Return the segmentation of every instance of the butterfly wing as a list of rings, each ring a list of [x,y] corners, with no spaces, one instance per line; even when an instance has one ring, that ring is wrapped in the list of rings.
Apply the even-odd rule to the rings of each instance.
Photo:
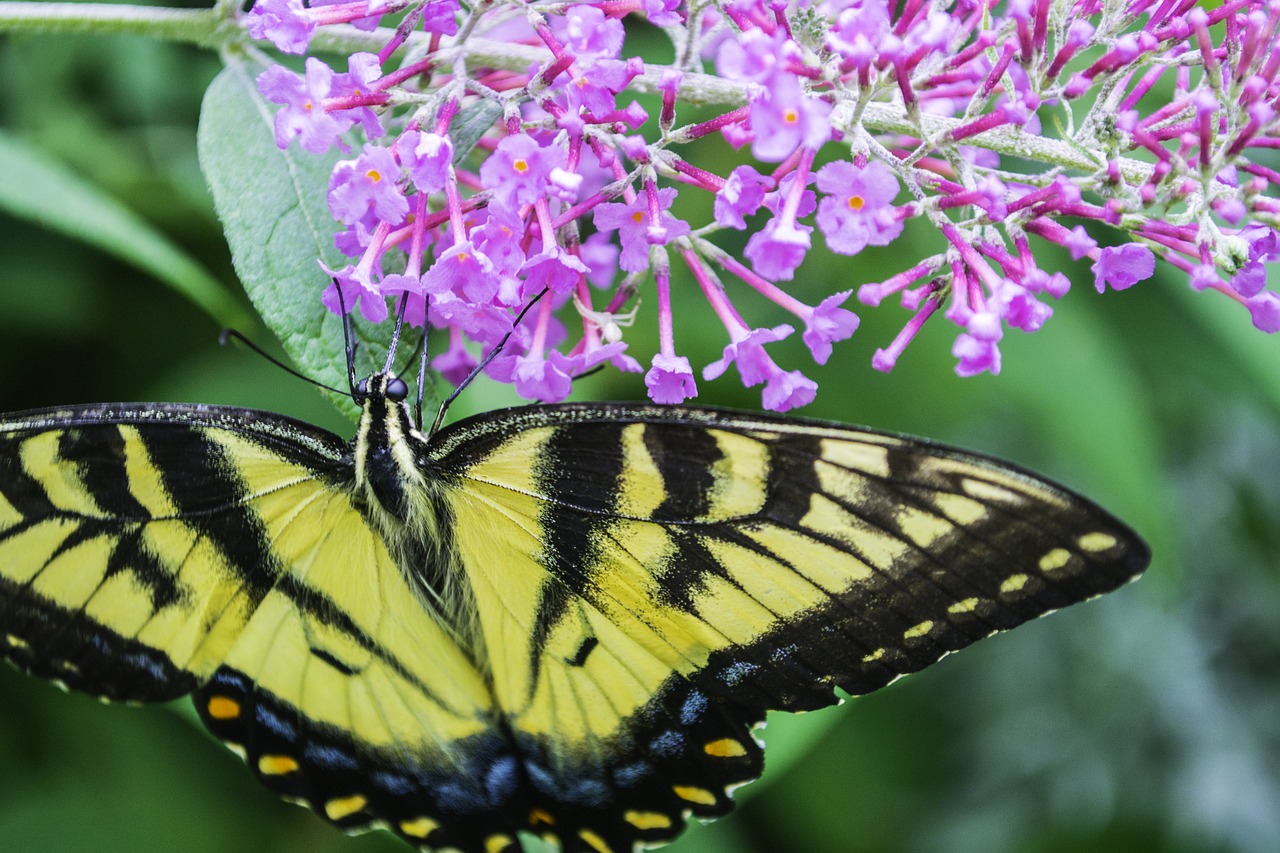
[[[515,837],[503,831],[500,808],[520,793],[509,745],[494,727],[491,695],[475,665],[428,611],[350,497],[351,462],[349,445],[315,428],[274,415],[208,407],[94,407],[16,414],[0,422],[0,653],[23,669],[108,699],[143,702],[194,693],[199,714],[213,733],[239,751],[262,782],[349,830],[381,820],[411,840],[472,850],[501,849]]]
[[[862,695],[992,633],[1113,589],[1135,577],[1150,559],[1145,544],[1117,519],[1078,495],[1005,463],[918,440],[806,421],[692,409],[573,405],[519,410],[466,422],[436,438],[434,466],[457,475],[450,496],[461,558],[476,596],[497,698],[523,758],[534,794],[528,828],[555,836],[570,850],[617,851],[675,836],[690,813],[704,818],[729,810],[728,788],[759,776],[763,753],[749,731],[769,709],[806,710],[834,703],[834,687]]]

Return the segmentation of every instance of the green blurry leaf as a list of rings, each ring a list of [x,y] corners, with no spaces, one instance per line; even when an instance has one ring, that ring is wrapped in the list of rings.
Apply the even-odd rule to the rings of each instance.
[[[337,389],[348,386],[341,321],[323,307],[320,297],[328,281],[317,260],[336,270],[347,263],[332,243],[337,226],[326,206],[328,178],[340,155],[336,150],[317,156],[294,146],[282,151],[275,146],[273,126],[275,106],[265,101],[257,90],[255,78],[269,66],[258,59],[228,52],[227,65],[208,88],[203,101],[198,132],[198,156],[231,250],[234,266],[248,294],[268,327],[280,338],[287,352],[304,373]],[[356,320],[358,338],[380,350],[388,337],[391,323],[379,330]],[[334,400],[353,420],[357,413],[354,403],[343,396]]]
[[[0,130],[0,209],[101,249],[149,273],[202,308],[221,324],[228,325],[245,322],[246,316],[232,292],[158,230],[115,199],[55,161],[20,140]]]
[[[1219,298],[1213,293],[1198,293],[1188,288],[1180,288],[1173,293],[1202,324],[1194,333],[1204,336],[1217,347],[1222,360],[1216,363],[1220,370],[1235,374],[1260,399],[1265,399],[1273,410],[1280,411],[1280,372],[1275,369],[1280,362],[1280,334],[1268,334],[1253,326],[1246,308],[1227,299]],[[1274,274],[1269,277],[1269,289],[1276,289],[1277,278]]]
[[[1149,542],[1160,565],[1175,566],[1179,527],[1170,500],[1177,490],[1162,462],[1167,440],[1147,394],[1138,364],[1129,355],[1122,334],[1077,304],[1072,310],[1060,309],[1049,324],[1031,338],[1021,340],[1024,349],[1037,349],[1037,359],[1021,361],[1016,355],[1008,358],[1008,367],[998,379],[1016,402],[1021,415],[1035,424],[1035,434],[1058,459],[1070,460],[1068,485],[1098,501],[1132,525]]]

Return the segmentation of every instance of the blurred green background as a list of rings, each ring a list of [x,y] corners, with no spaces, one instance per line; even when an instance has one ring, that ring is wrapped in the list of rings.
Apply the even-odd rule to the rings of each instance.
[[[1076,284],[1044,331],[1005,338],[1003,374],[958,380],[949,351],[955,330],[936,318],[888,377],[869,368],[871,352],[889,342],[909,316],[894,304],[861,310],[863,325],[823,369],[814,369],[798,339],[771,350],[784,368],[800,367],[821,383],[818,399],[801,413],[956,442],[1026,464],[1091,496],[1133,524],[1153,545],[1154,564],[1139,584],[988,641],[872,696],[817,714],[771,721],[767,775],[738,794],[747,803],[728,819],[692,831],[672,851],[1275,851],[1280,845],[1280,340],[1253,330],[1244,311],[1217,296],[1193,293],[1168,268],[1123,294],[1096,295],[1086,266],[1043,253],[1043,266],[1061,265]],[[109,708],[0,668],[0,851],[371,853],[407,849],[383,833],[350,838],[260,788],[236,758],[204,734],[185,708]],[[110,400],[202,401],[268,408],[349,432],[351,427],[315,390],[244,351],[217,347],[218,321],[109,247],[120,221],[94,201],[50,195],[40,202],[83,213],[86,241],[39,224],[62,218],[24,206],[0,186],[0,392],[0,410]],[[220,67],[210,53],[133,38],[25,37],[0,40],[0,162],[12,190],[15,164],[33,155],[133,212],[136,228],[166,239],[226,289],[224,315],[246,310],[196,159],[195,128],[202,91]],[[810,258],[792,292],[807,301],[889,275],[934,246],[921,240],[850,259]],[[698,367],[719,356],[720,335],[710,312],[682,278],[677,285],[677,346]],[[639,398],[639,379],[605,373],[580,383],[579,399]],[[759,397],[728,378],[700,385],[700,402],[759,408]],[[514,402],[506,389],[481,382],[459,399],[458,415]],[[629,338],[645,364],[656,342],[650,298]],[[738,303],[751,322],[769,325],[787,320],[746,295]],[[249,324],[243,330],[265,344],[270,333]]]

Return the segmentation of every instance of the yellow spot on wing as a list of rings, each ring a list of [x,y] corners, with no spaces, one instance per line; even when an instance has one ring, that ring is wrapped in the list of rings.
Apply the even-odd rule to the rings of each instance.
[[[820,449],[823,460],[842,467],[849,468],[879,477],[887,477],[891,474],[886,447],[841,439],[823,439],[820,444]]]
[[[220,720],[228,720],[238,718],[241,712],[240,704],[233,699],[223,696],[213,696],[209,698],[206,708],[212,718]]]
[[[105,514],[84,486],[75,464],[67,462],[59,455],[59,442],[71,431],[63,430],[49,430],[20,443],[19,452],[23,469],[34,479],[45,492],[45,496],[53,507],[78,515],[101,519]]]
[[[913,543],[922,548],[927,548],[955,529],[949,522],[935,515],[916,508],[904,505],[894,514],[894,519],[902,531]]]
[[[680,798],[690,802],[702,805],[714,805],[717,800],[713,792],[698,787],[675,785],[673,790]]]
[[[1026,574],[1018,573],[1008,577],[1000,586],[1000,591],[1007,594],[1019,591],[1023,588],[1029,579]]]
[[[847,511],[842,505],[819,493],[810,495],[809,509],[800,521],[802,526],[830,536],[845,546],[848,553],[856,553],[871,567],[886,570],[911,548],[907,543],[886,533]],[[839,479],[829,480],[827,466],[818,468],[820,484],[828,493],[840,495],[844,500],[854,500],[860,492],[846,483],[842,484]],[[861,570],[852,560],[848,569],[857,580],[870,576],[871,570]]]
[[[1006,505],[1023,503],[1025,499],[1017,493],[1001,486],[981,480],[965,477],[962,481],[962,486],[965,492],[971,496],[986,503],[993,503]]]
[[[20,584],[27,583],[40,574],[69,535],[79,526],[72,522],[56,519],[49,519],[27,529],[20,535],[9,535],[0,541],[0,575]]]
[[[925,620],[904,632],[904,639],[914,639],[926,635],[932,630],[934,623],[932,620]]]
[[[261,773],[272,776],[284,775],[296,771],[299,767],[298,762],[292,757],[285,755],[263,755],[259,758],[258,767]]]
[[[1038,565],[1041,571],[1048,572],[1054,571],[1067,565],[1070,559],[1071,555],[1066,549],[1059,547],[1051,550],[1041,557]]]
[[[103,578],[98,590],[85,602],[84,613],[92,619],[107,625],[115,632],[131,637],[137,636],[153,615],[149,594],[132,572],[125,571]]]
[[[48,562],[31,583],[31,589],[40,596],[72,610],[79,610],[99,589],[113,550],[113,542],[106,537],[98,537],[91,540],[82,542],[60,553]],[[17,537],[21,543],[27,537]]]
[[[612,853],[612,848],[596,833],[589,829],[583,829],[578,832],[580,838],[593,849],[601,853]]]
[[[411,820],[401,821],[398,826],[400,831],[406,835],[415,838],[426,838],[441,825],[437,821],[425,816]]]
[[[986,508],[981,502],[959,494],[939,493],[931,496],[931,500],[944,515],[952,521],[959,524],[970,525],[979,521],[987,514]]]
[[[23,650],[29,648],[29,644],[19,637],[12,634],[6,634],[5,639],[6,643],[13,648]]]
[[[873,652],[863,657],[862,662],[865,663],[873,663],[883,658],[886,652],[885,648],[882,647],[877,649]]]
[[[540,824],[555,825],[555,820],[552,815],[543,809],[539,808],[535,808],[531,810],[528,820],[530,825],[535,826]]]
[[[503,834],[496,834],[488,837],[485,841],[485,847],[486,853],[501,853],[509,848],[512,844],[512,840],[511,836]]]
[[[708,755],[725,758],[732,757],[738,757],[748,754],[742,743],[732,738],[722,738],[717,740],[709,742],[704,745],[704,750]]]
[[[327,801],[324,806],[325,815],[331,820],[337,821],[357,813],[365,807],[367,800],[364,796],[356,794],[350,796],[337,798]]]
[[[641,830],[662,829],[670,828],[672,824],[671,817],[658,812],[629,810],[624,813],[624,819],[632,825]]]
[[[1113,548],[1117,543],[1116,538],[1110,534],[1103,532],[1093,532],[1082,535],[1079,539],[1078,543],[1082,549],[1091,552],[1101,552]]]
[[[163,469],[151,462],[149,455],[136,427],[121,425],[119,431],[124,444],[125,471],[130,491],[134,497],[153,517],[162,518],[173,516],[178,512],[162,479]]]
[[[624,455],[621,485],[618,491],[619,505],[619,514],[639,518],[650,518],[666,497],[662,476],[644,441],[645,424],[631,424],[623,429],[621,444]]]
[[[21,522],[24,516],[2,495],[0,495],[0,530],[5,530]]]
[[[975,597],[970,597],[954,604],[948,608],[948,612],[952,614],[957,614],[973,612],[976,609],[979,599]]]

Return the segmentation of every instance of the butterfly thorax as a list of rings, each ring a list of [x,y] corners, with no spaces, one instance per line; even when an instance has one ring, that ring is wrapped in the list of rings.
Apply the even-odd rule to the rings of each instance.
[[[402,395],[388,390],[388,384],[400,381],[386,374],[374,374],[360,384],[362,413],[353,446],[355,500],[384,541],[395,560],[424,595],[425,602],[463,634],[468,634],[474,608],[463,584],[451,538],[444,495],[445,484],[433,476],[426,462],[426,437],[416,429]]]

